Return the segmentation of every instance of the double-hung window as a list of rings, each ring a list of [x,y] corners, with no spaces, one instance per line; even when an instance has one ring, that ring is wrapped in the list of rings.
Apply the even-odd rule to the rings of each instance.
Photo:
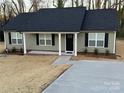
[[[22,34],[18,32],[11,32],[11,40],[12,44],[21,45],[23,42],[22,38]]]
[[[51,46],[52,44],[52,35],[50,34],[39,34],[39,41],[41,46]]]
[[[105,33],[89,33],[88,36],[89,36],[88,41],[88,46],[91,47],[104,47]]]

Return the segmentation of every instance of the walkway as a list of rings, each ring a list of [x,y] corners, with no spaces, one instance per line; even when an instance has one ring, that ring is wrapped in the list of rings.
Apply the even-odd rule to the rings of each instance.
[[[76,64],[73,63],[74,61],[72,63],[75,64],[71,67],[56,80],[49,86],[47,86],[49,87],[42,92],[45,93],[124,93],[124,63],[120,62],[111,62],[103,61],[97,62],[93,61],[89,61],[83,60],[85,61],[80,61],[76,62]],[[71,64],[71,62],[71,61],[68,60],[70,57],[63,56],[56,60],[57,61],[53,64],[62,64],[67,62],[67,63]]]
[[[55,61],[53,64],[73,64],[75,62],[71,61],[70,60],[71,56],[58,56],[60,57],[56,60]]]

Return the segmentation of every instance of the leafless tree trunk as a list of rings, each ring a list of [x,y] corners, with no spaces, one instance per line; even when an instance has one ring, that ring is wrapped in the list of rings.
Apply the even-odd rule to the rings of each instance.
[[[118,3],[117,1],[112,4],[111,7],[112,8],[116,7],[114,8],[117,10],[118,9],[118,5],[122,4],[123,5],[124,4],[124,0],[120,0]]]
[[[90,0],[88,0],[88,9],[91,9],[91,5],[92,1]]]
[[[103,0],[103,8],[106,9],[107,7],[107,1],[109,0]]]
[[[84,6],[84,0],[81,0],[81,6]]]
[[[74,0],[71,0],[72,6],[73,8],[74,6]]]
[[[101,0],[96,0],[95,3],[95,7],[96,9],[100,9],[101,7]]]
[[[31,8],[30,6],[29,11],[30,13],[33,8],[33,11],[38,11],[41,7],[42,6],[41,3],[43,3],[43,0],[30,0],[31,4]]]
[[[76,7],[79,7],[79,0],[76,0],[75,3]]]
[[[108,8],[111,8],[111,5],[112,1],[110,0],[108,0]]]
[[[92,0],[92,7],[93,11],[95,8],[95,4],[94,0]]]
[[[65,4],[67,1],[68,0],[55,0],[57,1],[53,0],[53,6],[57,8],[64,8]]]

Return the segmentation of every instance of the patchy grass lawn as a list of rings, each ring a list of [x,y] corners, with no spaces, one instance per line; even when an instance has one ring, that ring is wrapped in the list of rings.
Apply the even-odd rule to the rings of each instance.
[[[17,55],[9,55],[1,57],[0,58],[0,93],[40,93],[50,84],[59,76],[66,70],[71,66],[67,65],[51,65],[53,62],[57,57],[57,56],[48,55],[50,56],[37,55],[23,55],[25,56]],[[1,44],[0,47],[1,48],[3,48]]]
[[[11,55],[11,56],[4,57],[0,57],[0,93],[39,93],[45,88],[61,74],[70,66],[66,65],[51,65],[51,64],[56,58],[56,56],[22,56]]]

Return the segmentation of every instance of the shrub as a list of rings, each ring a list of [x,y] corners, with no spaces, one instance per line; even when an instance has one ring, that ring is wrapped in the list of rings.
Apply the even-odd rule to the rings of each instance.
[[[23,53],[23,48],[20,48],[20,53]]]
[[[15,53],[16,52],[16,48],[14,46],[12,49],[12,53]]]
[[[10,52],[9,51],[7,47],[4,51],[6,53]]]
[[[94,54],[97,55],[98,53],[98,49],[96,47],[94,50]]]
[[[106,50],[105,55],[109,55],[110,54],[109,50]]]
[[[84,53],[87,53],[88,52],[87,48],[85,48]]]

